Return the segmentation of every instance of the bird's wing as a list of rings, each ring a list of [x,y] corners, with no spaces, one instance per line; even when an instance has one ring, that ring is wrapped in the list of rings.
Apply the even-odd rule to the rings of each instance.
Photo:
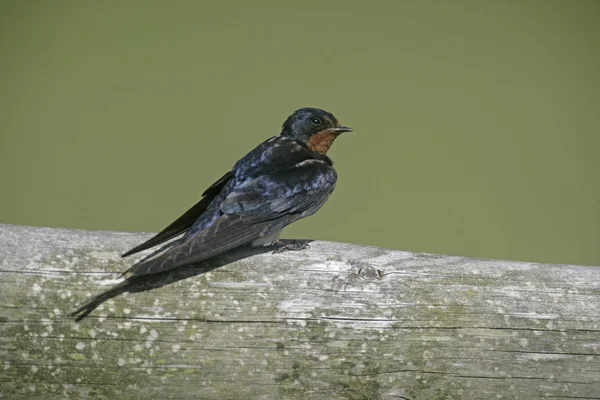
[[[262,236],[278,231],[298,219],[312,214],[322,206],[333,190],[337,177],[334,169],[325,163],[317,160],[306,160],[288,169],[274,173],[262,175],[242,184],[231,192],[221,204],[221,215],[207,228],[156,257],[133,266],[127,273],[131,277],[153,274],[188,264],[196,263],[223,253],[234,248],[247,244]]]
[[[214,198],[218,195],[227,182],[232,178],[233,172],[229,171],[202,193],[203,198],[180,217],[153,237],[123,254],[122,258],[150,248],[162,243],[188,230],[210,204]]]

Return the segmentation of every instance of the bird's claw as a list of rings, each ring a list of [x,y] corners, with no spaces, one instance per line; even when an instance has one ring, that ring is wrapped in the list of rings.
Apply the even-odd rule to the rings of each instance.
[[[281,253],[288,251],[295,251],[302,250],[306,249],[310,247],[309,243],[305,242],[292,242],[294,243],[289,243],[285,245],[274,250],[273,250],[272,254],[276,254]]]

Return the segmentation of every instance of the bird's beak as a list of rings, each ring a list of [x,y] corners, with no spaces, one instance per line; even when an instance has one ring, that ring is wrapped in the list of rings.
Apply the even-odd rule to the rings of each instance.
[[[353,129],[349,127],[341,125],[339,125],[336,127],[332,129],[337,133],[350,132],[354,131],[353,130]]]

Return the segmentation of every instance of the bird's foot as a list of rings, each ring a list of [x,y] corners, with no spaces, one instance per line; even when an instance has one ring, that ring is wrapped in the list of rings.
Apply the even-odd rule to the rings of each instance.
[[[289,243],[285,245],[274,250],[273,250],[272,254],[276,254],[281,253],[288,251],[295,251],[302,250],[306,249],[310,247],[309,243],[306,241],[297,241],[299,242],[295,242]]]

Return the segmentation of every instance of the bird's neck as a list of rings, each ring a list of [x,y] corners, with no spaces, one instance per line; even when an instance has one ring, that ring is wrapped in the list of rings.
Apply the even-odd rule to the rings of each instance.
[[[340,133],[333,131],[329,130],[325,130],[310,137],[307,142],[307,146],[311,151],[322,154],[326,154],[337,137]]]

